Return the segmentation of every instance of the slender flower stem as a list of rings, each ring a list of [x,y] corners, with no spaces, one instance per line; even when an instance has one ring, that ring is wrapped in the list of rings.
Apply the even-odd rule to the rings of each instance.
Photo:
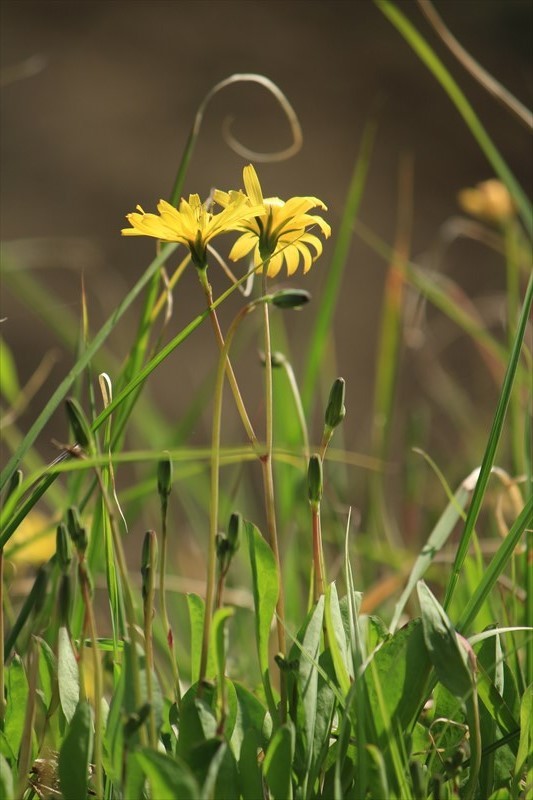
[[[258,449],[258,441],[244,404],[231,363],[227,358],[225,367],[229,383],[232,390],[238,411],[251,444],[256,452]],[[197,271],[206,299],[215,336],[220,349],[222,350],[224,346],[224,338],[222,334],[215,309],[213,307],[213,296],[211,286],[207,278],[206,269],[198,269]]]
[[[270,543],[275,557],[279,581],[279,591],[276,609],[277,613],[276,618],[278,645],[279,652],[285,657],[286,653],[284,592],[277,532],[272,461],[273,437],[272,369],[271,356],[271,344],[268,302],[263,307],[265,373],[265,404],[266,412],[265,453],[261,458],[263,477],[267,523]],[[287,713],[287,695],[286,674],[282,671],[280,675],[280,716],[282,724],[285,722]],[[267,285],[268,259],[263,266],[262,282],[263,286],[263,295],[267,296]]]
[[[157,749],[157,737],[155,717],[153,702],[153,676],[154,664],[152,630],[152,625],[154,609],[156,556],[155,551],[156,542],[155,534],[152,530],[146,535],[150,537],[148,548],[148,576],[145,586],[143,574],[143,596],[144,630],[146,661],[146,672],[147,700],[150,705],[149,724],[149,731],[150,745],[153,749]]]
[[[325,576],[323,552],[321,529],[320,504],[313,504],[312,509],[313,550],[314,576],[314,601],[317,602],[320,596],[325,594]]]
[[[243,307],[233,321],[227,333],[226,340],[222,340],[222,346],[218,364],[214,395],[211,455],[211,483],[210,516],[206,594],[201,659],[199,677],[200,692],[206,676],[207,662],[216,578],[216,538],[218,527],[219,484],[220,446],[223,388],[224,374],[230,377],[227,368],[228,362],[228,353],[235,333],[245,316],[250,313],[259,300]]]

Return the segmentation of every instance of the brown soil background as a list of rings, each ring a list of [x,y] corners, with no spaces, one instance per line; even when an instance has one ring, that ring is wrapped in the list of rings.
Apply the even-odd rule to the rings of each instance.
[[[5,76],[30,57],[40,66],[33,76],[10,82],[2,88],[1,147],[2,186],[1,237],[9,244],[9,268],[34,268],[57,297],[46,312],[60,317],[66,308],[79,319],[81,273],[87,287],[92,329],[96,330],[153,256],[152,242],[119,237],[125,214],[140,202],[147,210],[168,193],[198,104],[213,84],[235,72],[261,72],[277,83],[297,110],[304,133],[304,148],[289,162],[259,166],[265,192],[283,197],[310,194],[324,199],[335,235],[365,122],[379,100],[379,129],[360,218],[388,242],[393,240],[397,210],[398,164],[406,153],[414,163],[414,218],[412,251],[415,257],[429,250],[444,222],[458,213],[456,195],[459,189],[492,176],[490,168],[451,102],[404,41],[371,2],[330,0],[154,2],[9,2],[3,1],[1,60]],[[345,376],[348,389],[347,446],[368,452],[376,335],[386,265],[355,235],[335,321],[336,373]],[[532,5],[528,0],[464,0],[435,3],[443,18],[464,46],[526,105],[532,101],[531,55]],[[225,90],[210,105],[184,190],[206,195],[212,186],[239,187],[243,160],[225,146],[220,129],[227,114],[235,116],[234,132],[248,147],[267,150],[287,146],[287,126],[273,100],[261,88],[248,85]],[[22,382],[28,379],[51,347],[60,355],[44,386],[19,422],[25,431],[72,362],[72,355],[60,346],[32,308],[19,301],[2,281],[0,317],[8,317],[1,330],[16,356]],[[475,84],[439,43],[412,1],[401,6],[439,53],[461,85],[514,173],[529,192],[533,171],[530,135]],[[204,326],[155,375],[150,388],[169,420],[176,420],[214,363],[211,331]],[[434,313],[444,367],[460,381],[478,425],[488,429],[498,390],[467,338]],[[473,297],[495,301],[505,285],[502,260],[478,243],[462,240],[451,248],[442,267]],[[432,402],[424,377],[424,347],[403,353],[399,439],[407,410],[417,401],[431,406],[431,434],[448,457],[458,456],[465,433]],[[178,331],[203,307],[193,271],[179,284],[170,331]],[[289,324],[296,374],[314,314],[312,305]],[[333,248],[331,242],[308,278],[297,276],[290,284],[308,288],[318,300]],[[136,317],[134,308],[111,338],[113,352],[124,359]],[[46,458],[55,455],[50,438],[65,439],[64,414],[56,415],[38,442]],[[255,359],[240,377],[249,379],[251,397],[262,376]],[[194,441],[207,439],[209,420],[191,434]],[[223,314],[226,323],[240,302],[235,296]],[[215,291],[224,289],[225,280],[212,268]],[[462,463],[459,475],[476,466]]]

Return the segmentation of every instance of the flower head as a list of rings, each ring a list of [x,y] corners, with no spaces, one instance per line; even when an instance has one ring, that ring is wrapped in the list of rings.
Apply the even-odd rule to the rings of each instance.
[[[235,243],[230,253],[231,260],[237,260],[252,252],[255,265],[261,273],[263,263],[267,264],[267,276],[276,277],[285,262],[289,276],[295,273],[302,258],[304,273],[308,272],[312,264],[322,254],[322,243],[316,235],[309,233],[308,229],[317,226],[326,239],[330,236],[331,228],[320,216],[307,213],[314,208],[327,209],[324,203],[316,197],[294,197],[285,202],[278,197],[264,198],[256,171],[251,164],[243,169],[243,179],[250,206],[263,208],[261,212],[245,219],[238,225],[238,229],[244,232]],[[231,202],[232,193],[215,191],[214,200],[227,210]]]
[[[127,236],[150,236],[163,241],[181,243],[189,248],[192,260],[196,267],[203,269],[207,266],[207,245],[216,236],[225,232],[238,229],[238,224],[262,211],[262,207],[252,207],[245,193],[233,191],[227,194],[228,200],[227,204],[221,212],[215,214],[210,212],[197,194],[190,195],[188,201],[182,198],[177,209],[165,200],[159,200],[157,208],[159,214],[145,213],[141,206],[137,206],[138,211],[128,214],[127,218],[132,227],[120,231]]]

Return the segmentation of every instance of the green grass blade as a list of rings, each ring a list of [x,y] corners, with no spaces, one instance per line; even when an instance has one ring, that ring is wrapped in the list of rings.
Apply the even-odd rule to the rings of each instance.
[[[102,327],[82,356],[74,365],[54,393],[26,435],[23,441],[0,475],[0,490],[10,479],[20,461],[32,445],[56,409],[65,397],[75,381],[87,366],[93,357],[100,348],[116,325],[152,277],[175,249],[176,245],[170,245],[163,248],[161,253],[154,260],[142,276]]]
[[[475,111],[458,85],[442,62],[402,12],[387,0],[374,0],[377,6],[406,40],[421,60],[435,76],[454,104],[470,130],[476,141],[497,175],[507,187],[515,201],[524,225],[529,235],[533,236],[533,214],[531,205],[526,195],[487,133]]]
[[[520,514],[484,572],[483,577],[476,590],[468,602],[457,625],[457,629],[464,633],[474,620],[512,555],[526,528],[533,524],[533,500],[531,496]]]
[[[506,414],[519,361],[523,341],[530,314],[533,297],[533,272],[528,284],[515,338],[492,426],[488,440],[479,475],[473,494],[464,529],[454,562],[453,571],[449,581],[444,602],[445,610],[449,607],[459,576],[460,571],[469,549],[471,539],[491,473]]]
[[[376,121],[370,120],[364,129],[360,151],[354,168],[342,219],[325,285],[322,293],[319,311],[310,340],[302,392],[302,402],[305,410],[308,415],[315,393],[316,382],[321,368],[328,333],[330,329],[340,289],[344,269],[353,235],[353,224],[361,203],[371,158],[376,129]]]

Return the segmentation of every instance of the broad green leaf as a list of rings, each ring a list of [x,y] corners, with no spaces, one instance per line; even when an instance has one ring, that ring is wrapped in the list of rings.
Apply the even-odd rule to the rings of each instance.
[[[258,754],[262,745],[260,734],[253,728],[249,728],[244,734],[241,743],[239,759],[239,785],[240,791],[244,800],[256,800],[263,796],[263,785],[261,771],[258,760]]]
[[[252,585],[255,611],[256,639],[262,680],[271,714],[275,714],[275,704],[269,678],[269,650],[270,628],[279,594],[279,585],[275,558],[271,549],[258,530],[252,523],[245,521],[245,528],[248,541],[249,553],[252,571]]]
[[[379,681],[380,689],[393,730],[410,731],[427,696],[429,675],[431,666],[424,640],[421,619],[415,619],[400,629],[382,644],[375,654],[372,663],[375,672],[367,669],[364,678],[379,744],[384,747],[386,743],[387,734],[385,722],[382,718],[377,701],[375,680]]]
[[[196,800],[200,799],[200,788],[188,766],[178,757],[170,757],[165,754],[144,748],[135,752],[134,756],[147,778],[151,788],[151,796],[160,800]]]
[[[345,629],[342,617],[335,583],[331,583],[328,587],[326,593],[325,617],[329,643],[337,680],[342,693],[346,696],[351,686],[350,665],[351,660],[348,659],[348,654]]]
[[[205,606],[203,599],[194,593],[189,593],[187,597],[191,635],[191,683],[196,683],[199,679],[204,620]],[[212,648],[209,648],[206,676],[207,680],[215,678],[216,673],[216,667]]]
[[[43,695],[43,699],[47,710],[49,709],[52,701],[55,681],[55,677],[57,673],[57,660],[53,652],[47,643],[42,639],[38,638],[39,650],[39,679]]]
[[[266,747],[265,728],[267,726],[266,709],[256,696],[240,683],[234,683],[233,685],[237,699],[237,714],[231,737],[231,748],[237,760],[239,760],[241,749],[250,733],[254,730],[259,737],[260,746]],[[266,730],[266,736],[270,735],[270,730]]]
[[[239,781],[237,767],[234,757],[226,742],[218,739],[207,742],[199,748],[206,756],[209,752],[211,757],[205,760],[208,766],[202,789],[201,800],[210,800],[214,798],[234,798],[239,796]]]
[[[7,697],[7,703],[3,731],[13,753],[18,757],[20,745],[22,740],[29,689],[25,670],[20,657],[16,655],[7,669],[6,681]]]
[[[303,784],[305,788],[313,757],[313,749],[317,707],[318,675],[317,665],[319,660],[320,646],[323,627],[324,605],[324,597],[321,596],[312,612],[301,639],[297,682],[298,688],[298,696],[296,738],[296,749],[298,753],[298,761],[302,761],[304,772]]]
[[[183,696],[180,708],[179,721],[179,734],[176,753],[189,764],[192,750],[207,740],[215,738],[217,731],[217,722],[212,708],[214,693],[214,688],[210,686],[204,686],[202,697],[198,697],[198,684],[194,684]]]
[[[325,651],[320,655],[319,663],[326,677],[320,671],[318,678],[315,725],[313,734],[314,738],[312,749],[313,755],[307,783],[308,791],[312,790],[314,784],[320,773],[324,768],[326,758],[331,745],[331,732],[336,706],[336,695],[333,689],[335,674],[330,651]]]
[[[293,723],[289,721],[276,730],[270,742],[263,764],[263,773],[273,800],[292,800],[293,796],[291,775],[295,748],[295,731]]]
[[[467,661],[467,655],[464,649],[460,647],[456,633],[444,610],[424,582],[420,581],[417,586],[418,594],[422,615],[424,638],[429,655],[438,678],[445,687],[457,697],[465,698],[472,692],[473,686],[472,676]]]
[[[59,630],[58,635],[58,687],[61,706],[67,722],[71,721],[78,706],[80,695],[79,674],[78,665],[68,631],[63,625]]]
[[[58,770],[61,789],[64,800],[81,800],[88,796],[89,766],[92,753],[94,731],[92,710],[88,702],[83,700],[79,703],[71,720],[59,753]]]

